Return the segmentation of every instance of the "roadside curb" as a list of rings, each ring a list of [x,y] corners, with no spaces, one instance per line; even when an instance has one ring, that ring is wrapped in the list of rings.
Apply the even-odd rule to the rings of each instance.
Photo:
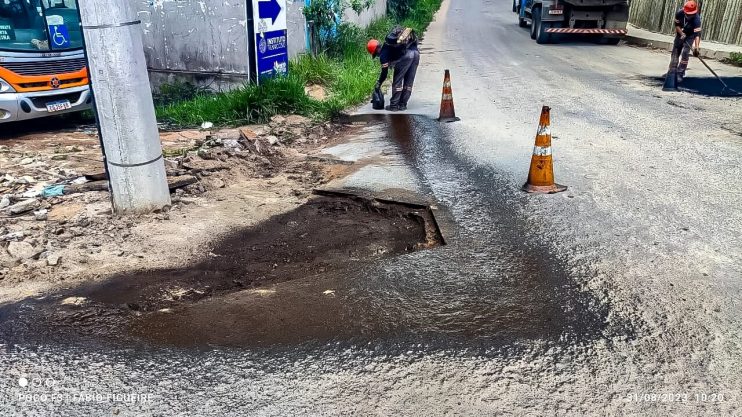
[[[629,33],[629,34],[624,37],[624,41],[629,44],[645,47],[665,50],[669,52],[672,50],[673,44],[672,40],[668,41],[656,39],[647,38]],[[702,46],[700,52],[701,57],[719,60],[730,58],[730,52],[706,48]]]

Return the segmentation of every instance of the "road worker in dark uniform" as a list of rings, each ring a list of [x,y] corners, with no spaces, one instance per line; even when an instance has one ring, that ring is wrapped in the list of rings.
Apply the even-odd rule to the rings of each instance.
[[[678,82],[682,82],[688,66],[690,53],[692,51],[694,56],[699,56],[701,37],[701,18],[697,3],[691,0],[685,3],[684,7],[677,12],[675,18],[676,37],[675,38],[673,52],[674,56],[680,56],[680,60],[677,69]]]
[[[390,66],[394,69],[392,86],[393,92],[387,111],[403,111],[407,109],[407,105],[413,90],[413,86],[420,59],[417,41],[414,31],[409,28],[395,27],[387,37],[383,45],[377,40],[372,39],[367,46],[368,51],[374,58],[379,57],[382,69],[379,79],[376,84],[376,88],[380,89],[382,84],[387,78]]]

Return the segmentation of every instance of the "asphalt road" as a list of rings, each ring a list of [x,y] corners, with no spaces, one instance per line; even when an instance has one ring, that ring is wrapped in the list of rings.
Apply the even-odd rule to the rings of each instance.
[[[522,213],[525,233],[536,233],[572,266],[582,286],[610,307],[607,328],[619,323],[629,323],[637,338],[612,337],[609,350],[596,346],[599,366],[571,369],[572,382],[553,385],[548,375],[502,392],[499,407],[519,415],[534,404],[566,414],[615,414],[619,413],[717,415],[740,413],[742,345],[740,298],[742,294],[742,209],[742,188],[735,181],[742,172],[739,162],[742,151],[742,99],[716,97],[722,89],[699,61],[692,59],[684,93],[661,92],[662,78],[670,58],[667,53],[622,45],[615,47],[571,40],[554,45],[537,45],[509,11],[510,1],[476,1],[446,2],[436,22],[431,26],[422,46],[423,62],[410,112],[436,117],[444,68],[451,69],[456,110],[463,122],[445,127],[447,142],[461,161],[492,170],[514,190],[525,180],[541,105],[552,107],[553,152],[557,181],[570,187],[564,194],[529,197]],[[742,69],[710,61],[710,65],[734,87],[742,85]],[[712,393],[723,393],[724,402],[697,401]],[[524,395],[539,399],[523,403]]]
[[[549,46],[536,45],[510,11],[510,1],[448,0],[424,39],[421,71],[409,115],[384,120],[378,135],[394,147],[413,173],[415,191],[437,201],[449,213],[455,230],[449,245],[388,260],[332,284],[338,300],[350,306],[340,320],[381,316],[362,337],[254,348],[191,350],[77,346],[8,346],[0,359],[1,415],[621,415],[736,415],[742,407],[742,313],[741,191],[742,109],[739,98],[718,98],[691,92],[663,93],[659,86],[669,55],[626,46],[604,46],[576,40]],[[557,181],[570,187],[566,193],[531,197],[518,191],[527,173],[540,107],[551,106]],[[435,122],[444,68],[451,69],[459,124],[441,125]],[[733,81],[742,78],[742,70],[711,63]],[[699,63],[692,62],[689,78],[708,78]],[[288,290],[279,303],[296,304],[297,291]],[[701,91],[713,92],[710,79],[693,81]],[[301,314],[322,314],[321,301]],[[312,283],[298,282],[297,288],[320,291]]]

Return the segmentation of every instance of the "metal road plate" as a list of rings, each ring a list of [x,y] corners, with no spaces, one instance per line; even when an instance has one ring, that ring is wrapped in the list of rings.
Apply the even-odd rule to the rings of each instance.
[[[63,100],[61,101],[56,101],[47,103],[46,106],[49,113],[51,113],[65,110],[73,108],[69,100]]]

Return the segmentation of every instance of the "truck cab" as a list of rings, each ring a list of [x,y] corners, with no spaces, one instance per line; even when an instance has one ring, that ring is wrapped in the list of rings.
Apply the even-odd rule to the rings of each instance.
[[[519,16],[519,27],[526,27],[530,22],[530,30],[531,38],[542,44],[554,41],[559,34],[601,36],[604,43],[617,44],[622,37],[626,35],[629,15],[629,0],[514,0],[513,9]]]
[[[90,92],[87,65],[83,47],[82,32],[76,0],[0,0],[0,123],[38,118],[56,114],[85,110],[91,108],[92,96]]]

